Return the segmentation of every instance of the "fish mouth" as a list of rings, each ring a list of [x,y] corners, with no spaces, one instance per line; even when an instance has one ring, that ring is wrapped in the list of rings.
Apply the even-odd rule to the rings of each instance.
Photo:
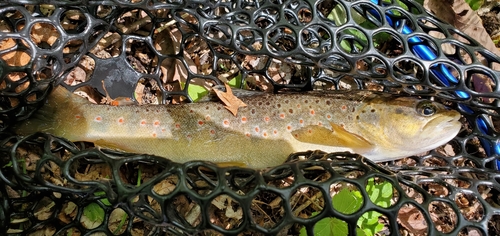
[[[422,129],[424,131],[431,131],[428,129],[437,130],[452,130],[458,128],[456,127],[461,127],[461,123],[459,120],[461,115],[457,112],[453,112],[453,114],[445,114],[442,116],[436,117],[427,122]]]

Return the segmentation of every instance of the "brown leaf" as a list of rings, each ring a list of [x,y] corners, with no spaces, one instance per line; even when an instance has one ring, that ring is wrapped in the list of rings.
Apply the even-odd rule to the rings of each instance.
[[[226,109],[230,111],[236,117],[239,106],[240,107],[246,107],[247,105],[233,94],[231,89],[229,85],[225,83],[226,92],[223,92],[217,89],[214,90],[217,96],[224,104]]]
[[[415,206],[411,205],[407,205],[402,207],[399,211],[397,219],[398,222],[411,233],[415,235],[424,235],[428,227],[424,217],[422,214]]]

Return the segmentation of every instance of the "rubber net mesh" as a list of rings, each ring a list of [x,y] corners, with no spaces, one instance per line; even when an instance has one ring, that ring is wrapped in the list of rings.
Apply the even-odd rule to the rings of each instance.
[[[301,230],[313,236],[326,222],[343,235],[361,235],[359,229],[390,235],[479,235],[498,234],[500,226],[500,174],[496,171],[500,150],[498,143],[499,67],[500,59],[468,36],[430,15],[414,1],[268,0],[197,1],[193,0],[93,1],[0,1],[0,123],[1,127],[0,162],[0,235],[181,235],[185,234],[218,235],[298,234]],[[94,148],[89,143],[73,143],[59,137],[38,133],[23,137],[11,133],[12,125],[27,118],[40,107],[53,87],[60,84],[73,91],[108,93],[111,98],[128,97],[137,103],[167,104],[189,102],[197,98],[189,86],[212,87],[226,82],[245,88],[274,92],[285,89],[302,89],[372,90],[430,96],[460,111],[463,115],[463,130],[449,143],[421,157],[411,157],[398,161],[376,164],[354,154],[313,152],[292,154],[283,166],[261,170],[241,168],[222,168],[207,162],[174,163],[163,157],[131,154]],[[346,209],[348,202],[355,206]]]

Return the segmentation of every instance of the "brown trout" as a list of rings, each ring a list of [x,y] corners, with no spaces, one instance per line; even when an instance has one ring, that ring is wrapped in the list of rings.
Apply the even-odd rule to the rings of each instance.
[[[46,132],[75,141],[88,141],[102,147],[119,149],[125,151],[158,155],[179,162],[201,160],[222,163],[243,164],[257,169],[282,164],[289,154],[300,151],[319,150],[328,152],[345,151],[355,152],[377,162],[392,160],[418,154],[435,148],[446,143],[458,133],[461,127],[459,113],[435,102],[409,97],[395,97],[365,92],[322,94],[267,94],[240,98],[249,106],[240,108],[235,116],[225,109],[221,102],[203,102],[180,105],[172,105],[114,106],[93,104],[59,86],[50,95],[47,103],[31,118],[17,127],[16,132],[24,135],[39,131]]]

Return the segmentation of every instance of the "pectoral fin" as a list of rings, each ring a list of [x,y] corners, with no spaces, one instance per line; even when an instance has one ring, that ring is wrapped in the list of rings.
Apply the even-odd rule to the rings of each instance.
[[[313,125],[306,126],[292,132],[293,137],[297,139],[298,141],[315,144],[329,146],[344,147],[349,148],[356,152],[361,153],[365,152],[373,148],[375,146],[362,137],[346,130],[340,126],[339,126],[331,122],[332,130],[326,128],[321,126]]]

